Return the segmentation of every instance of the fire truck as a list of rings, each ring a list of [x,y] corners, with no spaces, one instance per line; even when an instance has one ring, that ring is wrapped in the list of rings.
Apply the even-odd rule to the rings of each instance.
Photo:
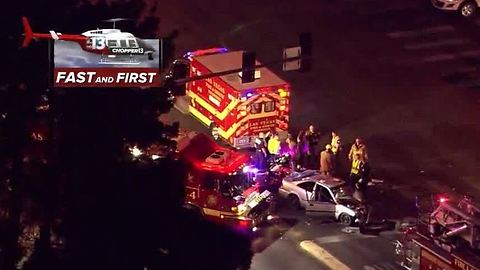
[[[237,148],[252,147],[255,139],[259,134],[274,130],[281,136],[286,135],[289,121],[289,107],[290,85],[267,68],[263,67],[255,70],[255,81],[248,83],[241,83],[241,73],[219,76],[187,83],[187,89],[186,93],[189,100],[189,112],[200,121],[221,137]],[[212,73],[238,69],[242,66],[242,57],[243,51],[229,51],[224,48],[214,48],[187,53],[185,57],[189,60],[190,68],[190,76],[200,76]]]
[[[420,270],[480,270],[480,210],[478,206],[471,198],[443,194],[429,199],[427,204],[416,204],[420,206],[419,217],[415,226],[406,229],[403,239],[395,241],[396,250],[396,255],[399,256],[400,263],[405,269]]]
[[[178,137],[177,148],[179,158],[188,168],[188,176],[186,182],[186,207],[196,211],[200,214],[215,221],[219,221],[240,229],[256,230],[259,225],[271,219],[273,210],[273,194],[267,190],[262,190],[249,175],[246,170],[250,158],[248,154],[232,149],[222,147],[217,144],[206,134],[194,132],[188,132]]]

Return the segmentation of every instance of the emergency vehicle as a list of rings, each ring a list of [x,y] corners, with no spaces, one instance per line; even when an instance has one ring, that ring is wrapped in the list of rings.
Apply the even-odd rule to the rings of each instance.
[[[273,209],[273,194],[267,190],[262,191],[248,176],[246,169],[250,158],[248,154],[231,149],[224,148],[215,143],[210,137],[202,133],[188,132],[180,136],[177,140],[177,149],[179,158],[188,168],[188,176],[186,182],[186,207],[194,210],[208,218],[243,229],[256,229],[258,225],[270,219]]]
[[[248,83],[241,83],[241,73],[219,76],[187,83],[187,89],[186,93],[189,100],[189,112],[200,121],[212,129],[216,133],[235,147],[240,148],[253,146],[255,139],[261,132],[265,133],[274,129],[281,136],[287,132],[289,120],[289,107],[290,85],[267,68],[263,67],[255,70],[255,81]],[[242,66],[242,57],[243,51],[229,51],[224,48],[215,48],[187,53],[185,57],[189,60],[191,77],[238,69]]]
[[[395,243],[396,249],[396,253],[400,258],[400,263],[405,269],[420,270],[480,270],[480,210],[477,204],[470,199],[465,197],[463,198],[441,195],[432,200],[433,204],[429,211],[422,212],[415,227],[412,227],[406,230],[404,239],[399,240]]]

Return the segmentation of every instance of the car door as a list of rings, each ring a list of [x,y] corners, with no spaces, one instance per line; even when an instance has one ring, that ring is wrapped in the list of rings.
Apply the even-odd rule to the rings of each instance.
[[[328,188],[318,183],[316,183],[313,191],[308,198],[306,206],[306,214],[310,216],[325,217],[334,217],[335,213],[335,209],[336,203],[328,189]]]

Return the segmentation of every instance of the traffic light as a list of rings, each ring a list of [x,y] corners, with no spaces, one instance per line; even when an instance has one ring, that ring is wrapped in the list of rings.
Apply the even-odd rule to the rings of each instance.
[[[242,57],[242,71],[241,82],[243,83],[247,83],[255,81],[255,72],[256,58],[256,54],[253,52],[243,52]]]
[[[186,79],[188,77],[189,71],[189,66],[188,62],[182,61],[174,61],[172,65],[171,71],[167,79],[167,83],[174,96],[185,96],[186,94],[186,83],[179,83],[175,81]]]
[[[301,65],[300,70],[301,72],[305,72],[311,70],[312,66],[312,59],[311,61],[312,53],[312,40],[311,33],[307,32],[306,32],[299,34],[299,43],[301,50]]]

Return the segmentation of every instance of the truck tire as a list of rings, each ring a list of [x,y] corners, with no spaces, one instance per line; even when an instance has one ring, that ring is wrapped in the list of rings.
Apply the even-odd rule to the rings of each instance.
[[[475,16],[477,9],[477,5],[475,2],[475,1],[468,0],[466,1],[460,5],[459,9],[460,15],[461,15],[466,18],[471,18]]]

